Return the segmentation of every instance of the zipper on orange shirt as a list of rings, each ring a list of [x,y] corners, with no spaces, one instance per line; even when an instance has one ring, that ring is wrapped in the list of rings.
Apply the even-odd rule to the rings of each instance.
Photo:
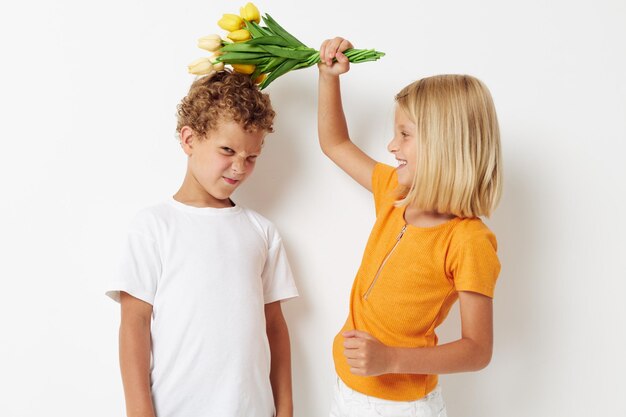
[[[375,284],[378,279],[382,269],[398,245],[406,230],[408,224],[405,224],[397,237],[394,245],[387,254],[380,265],[374,278],[372,282],[363,296],[364,300],[367,300],[368,297]]]

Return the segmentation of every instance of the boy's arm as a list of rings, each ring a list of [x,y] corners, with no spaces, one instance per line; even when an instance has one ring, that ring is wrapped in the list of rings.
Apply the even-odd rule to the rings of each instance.
[[[325,41],[320,48],[320,56],[322,61],[319,65],[318,132],[319,140],[323,152],[336,164],[361,185],[371,191],[371,180],[376,161],[371,158],[360,149],[350,140],[341,99],[339,75],[349,70],[349,61],[342,52],[353,46],[350,42],[340,37]],[[334,64],[333,58],[337,60]]]
[[[291,368],[290,341],[287,325],[282,312],[280,301],[265,304],[266,329],[271,355],[271,363],[270,380],[272,388],[276,410],[276,417],[293,417],[293,411]]]
[[[152,400],[150,380],[151,323],[152,305],[132,296],[125,292],[120,292],[121,314],[120,337],[120,364],[125,396],[127,417],[155,417],[154,409]]]

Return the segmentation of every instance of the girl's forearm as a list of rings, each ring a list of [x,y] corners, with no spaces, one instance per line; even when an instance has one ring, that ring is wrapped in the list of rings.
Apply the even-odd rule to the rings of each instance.
[[[320,73],[319,84],[318,113],[318,132],[320,144],[323,152],[328,155],[333,147],[342,143],[350,140],[342,103],[339,76]]]
[[[492,352],[491,346],[482,346],[471,339],[463,338],[453,342],[433,347],[415,348],[399,348],[389,347],[389,362],[388,367],[389,373],[436,374],[443,374],[476,371],[484,368],[490,363]]]

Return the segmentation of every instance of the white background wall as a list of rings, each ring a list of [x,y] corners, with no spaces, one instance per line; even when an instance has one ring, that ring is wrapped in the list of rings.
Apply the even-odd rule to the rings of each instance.
[[[624,239],[626,206],[624,154],[626,150],[626,3],[622,0],[571,1],[387,1],[371,6],[355,1],[289,2],[285,0],[258,0],[257,5],[303,41],[316,49],[324,38],[343,34],[359,47],[380,49],[388,54],[381,61],[354,66],[343,82],[346,110],[353,139],[376,159],[393,162],[384,148],[391,137],[394,93],[414,79],[439,73],[472,73],[491,88],[501,124],[505,171],[505,192],[500,208],[488,224],[498,236],[503,267],[495,297],[495,353],[490,367],[478,373],[442,376],[450,416],[626,416],[623,376],[626,372]],[[137,209],[173,194],[182,181],[186,161],[175,140],[175,108],[194,78],[185,72],[187,63],[205,54],[195,46],[198,36],[221,32],[216,23],[222,13],[237,11],[244,1],[34,1],[0,5],[0,91],[2,134],[0,168],[0,416],[122,416],[123,400],[117,360],[118,306],[102,294],[113,271],[128,222]],[[349,291],[374,217],[370,196],[322,156],[316,141],[316,68],[286,74],[268,88],[278,115],[275,134],[270,137],[254,176],[235,196],[237,202],[253,207],[274,221],[282,232],[302,296],[284,305],[292,337],[296,416],[326,416],[333,373],[330,342],[346,317]],[[444,342],[460,335],[457,309],[439,332]]]

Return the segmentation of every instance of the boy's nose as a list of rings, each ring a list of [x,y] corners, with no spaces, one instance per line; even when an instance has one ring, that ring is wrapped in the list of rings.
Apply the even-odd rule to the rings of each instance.
[[[241,160],[240,159],[236,159],[232,164],[232,168],[234,172],[241,174],[245,173],[245,163]]]

